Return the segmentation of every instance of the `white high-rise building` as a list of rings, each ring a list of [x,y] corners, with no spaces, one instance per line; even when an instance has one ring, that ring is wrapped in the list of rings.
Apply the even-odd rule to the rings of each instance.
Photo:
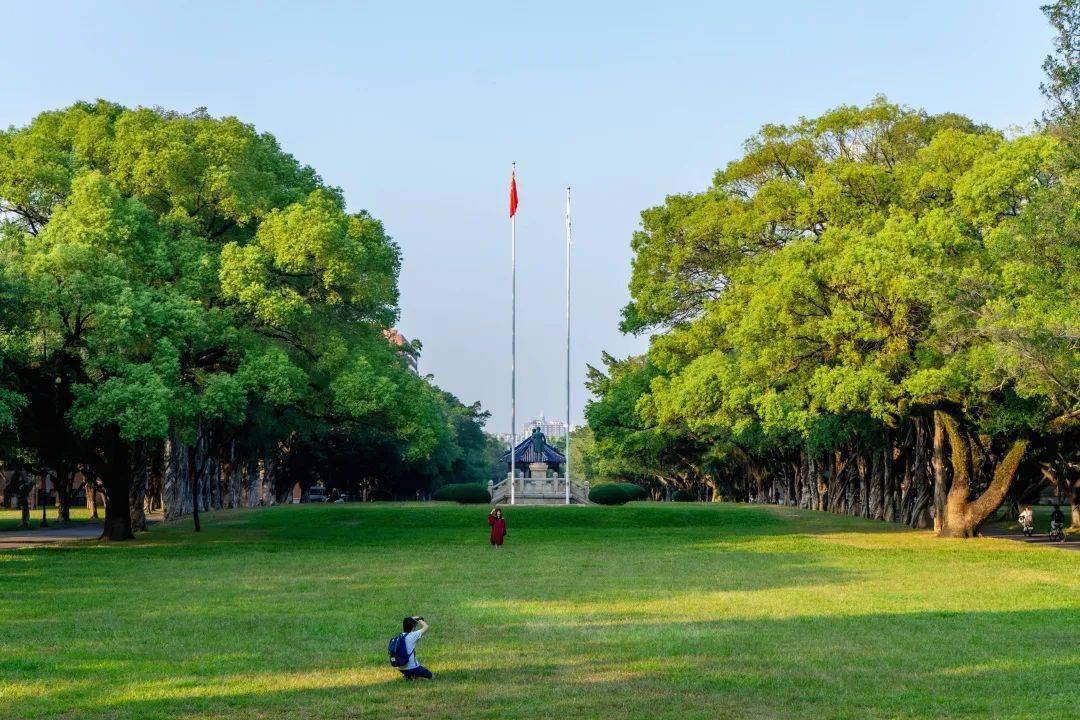
[[[542,412],[539,417],[525,424],[522,437],[529,437],[535,428],[539,428],[543,432],[545,436],[551,439],[560,438],[564,436],[568,427],[564,421],[556,419],[547,419]]]

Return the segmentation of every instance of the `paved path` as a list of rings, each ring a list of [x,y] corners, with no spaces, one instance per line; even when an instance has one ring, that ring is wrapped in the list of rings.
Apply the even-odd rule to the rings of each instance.
[[[1080,538],[1066,536],[1066,542],[1050,542],[1046,534],[1038,534],[1029,538],[1018,532],[1006,530],[998,527],[984,526],[981,533],[986,536],[1051,547],[1068,550],[1080,551]]]
[[[78,540],[95,539],[99,538],[104,527],[100,521],[93,521],[66,525],[54,525],[44,529],[6,531],[0,532],[0,550],[23,548]],[[153,513],[148,513],[146,517],[148,528],[162,521],[163,517],[160,511]]]
[[[99,521],[63,526],[58,526],[32,530],[21,530],[0,532],[0,550],[29,547],[81,539],[96,539],[101,535],[102,525]]]

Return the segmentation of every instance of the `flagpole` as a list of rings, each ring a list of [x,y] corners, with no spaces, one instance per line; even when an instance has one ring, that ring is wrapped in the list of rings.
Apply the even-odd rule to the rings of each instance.
[[[569,185],[566,190],[566,215],[565,219],[566,241],[566,432],[566,471],[565,504],[570,505],[571,491],[570,418],[571,414],[570,381],[570,349],[571,327],[570,285],[571,277],[571,244],[572,240],[571,219],[571,190]]]
[[[516,207],[511,207],[512,270],[512,336],[511,340],[512,350],[511,410],[511,437],[510,448],[511,466],[510,505],[516,504],[515,490],[516,482],[516,345]],[[512,166],[512,191],[516,201],[516,161]]]

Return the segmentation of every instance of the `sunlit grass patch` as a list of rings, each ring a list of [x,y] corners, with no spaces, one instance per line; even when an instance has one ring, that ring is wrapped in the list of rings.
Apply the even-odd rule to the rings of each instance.
[[[0,531],[18,530],[21,520],[21,510],[2,508],[0,512]],[[75,506],[70,509],[71,523],[84,523],[92,520],[90,510],[84,506]],[[46,512],[46,519],[50,526],[62,526],[57,519],[57,511],[55,507],[47,507]],[[41,508],[31,510],[30,516],[32,529],[38,529],[41,524]]]

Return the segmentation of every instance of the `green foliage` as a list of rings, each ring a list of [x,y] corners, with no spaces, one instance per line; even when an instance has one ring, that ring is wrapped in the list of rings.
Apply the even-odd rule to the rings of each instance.
[[[462,504],[481,504],[490,503],[491,497],[486,487],[476,483],[456,483],[445,485],[436,489],[432,495],[432,500],[443,501],[453,501]]]
[[[672,493],[671,500],[675,502],[693,502],[697,500],[696,496],[686,490],[680,489]]]
[[[622,505],[636,498],[627,489],[628,484],[620,483],[604,483],[592,487],[588,497],[591,502],[602,505]]]
[[[634,483],[615,483],[631,500],[645,500],[649,498],[649,493],[647,489]]]
[[[575,479],[586,479],[591,481],[597,478],[595,467],[597,459],[596,439],[592,428],[587,424],[575,428],[570,434],[570,451],[568,461],[571,467],[571,472]]]
[[[454,460],[448,472],[449,476],[458,480],[485,485],[490,479],[496,479],[501,473],[501,465],[497,460],[498,455],[492,452],[491,438],[484,433],[482,429],[491,415],[477,403],[466,406],[451,394],[443,392],[443,399],[447,414],[447,423],[453,433],[453,442],[460,452]]]
[[[657,368],[646,357],[617,360],[605,353],[606,373],[589,366],[587,385],[595,397],[586,405],[586,417],[595,439],[589,458],[589,469],[596,477],[646,481],[654,479],[667,480],[694,469],[686,459],[699,457],[707,451],[701,443],[676,428],[659,426],[645,410],[648,400],[648,394],[652,381],[658,377]]]
[[[1049,131],[1010,139],[956,114],[932,115],[877,99],[866,107],[845,106],[789,125],[766,125],[745,144],[745,153],[717,172],[711,187],[701,192],[669,196],[662,206],[645,210],[632,242],[631,302],[623,312],[623,331],[654,331],[647,355],[619,360],[605,355],[603,369],[590,368],[587,419],[596,439],[593,469],[601,475],[720,495],[753,493],[761,477],[789,470],[796,451],[827,459],[833,452],[876,453],[898,439],[898,428],[939,408],[957,414],[986,447],[1003,447],[1016,437],[1039,436],[1038,453],[1075,455],[1065,434],[1080,423],[1080,235],[1075,207],[1080,206],[1080,166],[1075,149],[1076,63],[1078,3],[1064,0],[1044,9],[1059,32],[1046,93],[1057,101]]]
[[[1060,143],[1045,134],[1009,139],[956,115],[932,116],[878,100],[864,108],[844,107],[790,126],[767,126],[746,144],[747,153],[718,172],[709,191],[669,197],[664,206],[645,211],[633,244],[632,302],[624,314],[624,329],[667,328],[654,338],[647,358],[607,362],[607,374],[594,371],[589,384],[597,398],[588,408],[602,466],[618,474],[623,461],[658,477],[686,472],[705,477],[713,466],[800,443],[819,453],[845,444],[880,445],[881,431],[909,414],[944,404],[963,409],[970,424],[1004,435],[1047,429],[1080,411],[1080,356],[1076,351],[1078,254],[1074,231],[1077,180],[1060,164]]]
[[[1077,119],[1080,115],[1080,3],[1076,0],[1057,0],[1041,7],[1056,34],[1053,44],[1053,52],[1046,57],[1042,66],[1047,78],[1039,87],[1051,105],[1043,117],[1050,125],[1064,125],[1068,131],[1075,132]]]
[[[101,101],[41,114],[26,127],[0,132],[0,377],[0,429],[23,427],[20,452],[54,468],[61,459],[38,438],[81,436],[86,452],[70,461],[85,465],[112,453],[122,463],[122,443],[159,443],[171,434],[188,443],[205,442],[214,453],[260,456],[276,447],[308,458],[289,467],[313,467],[311,459],[364,442],[386,454],[368,465],[386,479],[416,473],[430,483],[451,473],[470,478],[484,475],[482,425],[487,416],[476,406],[468,408],[410,371],[382,334],[397,318],[399,250],[380,222],[365,211],[347,212],[341,192],[281,150],[275,139],[232,117],[214,118],[201,110],[186,114],[143,108],[133,110]]]

